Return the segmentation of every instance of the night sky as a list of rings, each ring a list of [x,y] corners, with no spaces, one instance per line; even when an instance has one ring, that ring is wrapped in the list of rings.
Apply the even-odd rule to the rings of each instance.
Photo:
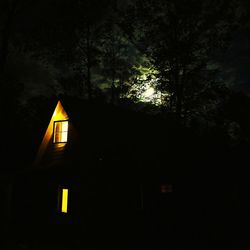
[[[244,19],[244,24],[239,23],[239,30],[235,31],[233,35],[232,43],[228,52],[221,60],[223,65],[225,65],[224,72],[225,70],[224,76],[230,83],[233,86],[238,90],[242,91],[249,94],[249,81],[250,75],[249,71],[250,63],[250,39],[249,32],[250,28],[249,13],[249,3],[246,1],[239,1],[242,5],[242,11],[248,15],[246,23]]]
[[[49,58],[51,53],[53,53],[53,46],[57,47],[61,39],[67,40],[63,46],[75,46],[74,36],[72,35],[74,31],[74,13],[79,14],[73,5],[66,1],[36,1],[36,3],[26,2],[25,4],[20,1],[11,23],[9,53],[6,67],[6,71],[24,86],[20,98],[24,101],[30,97],[41,95],[53,95],[62,91],[60,80],[57,74],[65,73],[65,67],[70,75],[70,70],[68,65],[58,65],[58,62],[54,62]],[[248,94],[250,93],[249,78],[249,67],[250,63],[249,54],[249,5],[248,1],[240,0],[236,0],[238,7],[238,16],[244,16],[239,23],[236,31],[232,31],[232,40],[229,45],[229,49],[223,55],[215,56],[215,63],[221,70],[221,76],[224,82],[229,86]],[[92,2],[91,6],[92,18],[96,24],[110,17],[113,12],[107,5],[113,5],[108,1],[101,1],[105,4],[100,8],[101,3]],[[131,1],[117,1],[118,11],[126,9]],[[3,6],[1,12],[3,27],[6,20],[6,8],[5,4],[9,1],[1,1]],[[49,21],[54,22],[63,23],[60,31]],[[58,53],[67,53],[67,47],[64,51],[60,48]],[[41,47],[40,51],[44,55],[39,55],[39,46]],[[127,53],[136,53],[131,50]]]

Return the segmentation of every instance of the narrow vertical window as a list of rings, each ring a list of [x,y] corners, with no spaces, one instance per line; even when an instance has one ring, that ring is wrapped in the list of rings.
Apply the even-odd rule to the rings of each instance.
[[[68,121],[62,120],[64,121],[56,121],[54,122],[53,139],[53,143],[66,143],[68,139]]]
[[[63,213],[67,213],[68,211],[68,189],[64,188],[62,189],[61,190],[61,202],[60,211]]]

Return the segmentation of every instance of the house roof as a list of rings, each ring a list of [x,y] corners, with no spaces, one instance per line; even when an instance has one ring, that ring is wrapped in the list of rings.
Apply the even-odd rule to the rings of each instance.
[[[47,127],[50,119],[59,100],[69,117],[69,119],[77,135],[75,137],[78,141],[72,149],[67,151],[70,158],[70,164],[75,166],[87,163],[91,164],[101,160],[112,161],[112,164],[123,164],[129,167],[137,165],[144,167],[148,166],[156,168],[168,162],[171,162],[171,157],[174,158],[172,153],[175,148],[175,141],[178,141],[176,130],[174,123],[167,119],[157,115],[150,115],[137,111],[133,111],[126,108],[107,104],[87,101],[66,96],[61,96],[60,99],[55,99],[51,101],[48,110]],[[60,163],[67,169],[67,160]],[[179,129],[178,136],[181,136]],[[165,163],[161,160],[165,158]],[[44,127],[43,131],[47,130]]]
[[[84,100],[66,96],[62,96],[59,98],[52,98],[39,103],[39,108],[34,105],[34,109],[41,110],[45,112],[34,112],[36,118],[39,114],[39,122],[35,121],[35,133],[31,133],[29,138],[35,141],[38,140],[34,136],[38,138],[39,143],[41,143],[59,99],[77,133],[78,143],[72,149],[67,151],[71,166],[76,172],[78,167],[85,169],[87,165],[109,165],[120,170],[127,168],[133,171],[134,168],[139,168],[148,171],[150,176],[152,169],[161,172],[166,171],[169,177],[169,172],[184,174],[191,171],[194,167],[198,169],[207,165],[210,170],[208,160],[211,155],[219,146],[215,148],[215,144],[209,144],[200,137],[197,140],[190,131],[183,131],[171,118],[158,115],[151,115],[121,107],[95,102],[91,102]],[[18,154],[11,153],[11,157],[16,159],[17,167],[18,171],[26,171],[20,167],[21,162],[18,156],[25,153],[33,156],[33,153],[28,152],[27,147],[17,147],[12,143],[11,151],[13,148]],[[66,160],[60,167],[67,173],[69,169]],[[58,176],[58,167],[46,169],[50,171],[54,171]],[[27,171],[34,170],[33,166],[27,170]],[[34,147],[39,145],[34,142]],[[23,145],[21,141],[18,145]]]

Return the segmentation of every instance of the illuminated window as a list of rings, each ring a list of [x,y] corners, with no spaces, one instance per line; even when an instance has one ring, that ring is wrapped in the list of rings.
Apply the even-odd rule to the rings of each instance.
[[[54,122],[53,137],[53,143],[66,143],[68,138],[68,122],[67,120],[63,120],[61,121],[56,121]]]
[[[62,213],[68,213],[68,202],[69,190],[66,188],[60,188],[59,191],[59,211]]]

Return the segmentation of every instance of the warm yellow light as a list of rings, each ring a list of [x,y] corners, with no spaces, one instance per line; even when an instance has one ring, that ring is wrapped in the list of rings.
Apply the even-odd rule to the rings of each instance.
[[[62,126],[61,141],[63,142],[67,142],[68,130],[68,121],[64,121],[66,122],[62,122]]]
[[[55,109],[48,126],[45,134],[41,143],[35,160],[34,165],[39,165],[41,160],[47,149],[51,140],[52,139],[54,143],[55,141],[55,135],[53,135],[53,130],[54,122],[57,121],[67,120],[69,119],[68,115],[64,109],[60,101],[58,101],[58,102]],[[63,148],[66,144],[67,143],[58,143],[54,145],[54,147],[59,148]],[[63,142],[67,142],[67,133],[66,132],[61,135],[61,140],[62,138]],[[67,121],[67,125],[68,127],[68,123]]]
[[[59,100],[52,116],[52,120],[54,121],[59,120],[64,120],[68,119],[68,115],[67,114],[63,108],[61,103]]]
[[[62,189],[62,196],[61,211],[63,213],[67,213],[68,207],[68,189],[64,189],[66,188]]]
[[[68,121],[55,121],[54,130],[54,135],[53,142],[56,143],[65,143],[67,142],[68,134]]]
[[[66,132],[62,132],[61,135],[61,142],[67,142],[67,134],[69,133]]]

